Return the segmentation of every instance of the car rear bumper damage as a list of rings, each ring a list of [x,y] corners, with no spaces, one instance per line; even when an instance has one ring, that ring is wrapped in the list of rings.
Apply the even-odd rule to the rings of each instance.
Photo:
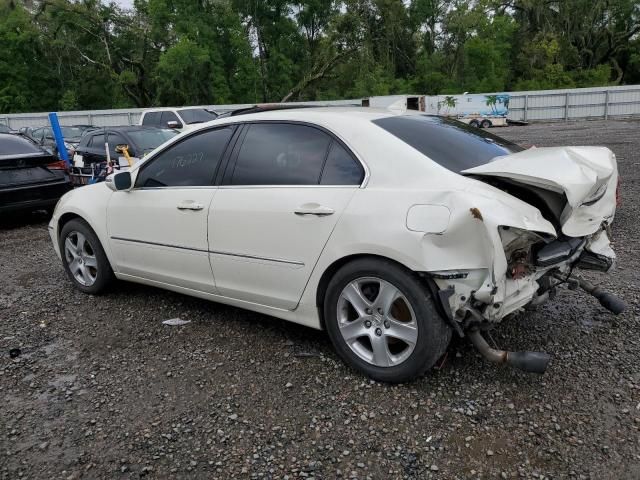
[[[554,179],[554,183],[544,184],[544,171],[534,178],[531,172],[523,183],[524,176],[509,175],[509,184],[491,179],[482,183],[490,185],[490,190],[475,189],[473,183],[463,194],[447,198],[445,203],[452,213],[440,239],[430,239],[430,244],[448,246],[448,260],[459,268],[451,269],[433,269],[425,272],[437,286],[444,313],[459,334],[468,336],[481,353],[490,361],[509,364],[527,371],[544,371],[546,355],[529,352],[505,352],[489,348],[481,334],[505,318],[527,308],[536,306],[554,297],[558,286],[566,285],[594,296],[606,308],[616,315],[625,309],[623,301],[573,274],[576,269],[583,269],[609,272],[615,264],[615,255],[610,243],[610,226],[614,217],[617,180],[615,158],[609,150],[581,148],[569,152],[559,151],[568,158],[580,154],[580,165],[586,176],[579,195],[569,189],[566,179]],[[587,169],[591,162],[597,166],[591,175]],[[431,256],[437,252],[424,249]],[[491,196],[494,203],[486,203]],[[519,200],[521,194],[527,202]],[[548,193],[555,189],[557,195]]]

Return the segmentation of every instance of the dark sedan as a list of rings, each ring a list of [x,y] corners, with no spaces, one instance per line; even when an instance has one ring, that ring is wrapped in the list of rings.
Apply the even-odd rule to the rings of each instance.
[[[115,150],[119,146],[126,146],[128,155],[133,158],[142,158],[152,150],[179,133],[175,130],[141,126],[124,126],[120,127],[108,127],[86,133],[82,138],[76,150],[74,157],[74,164],[78,165],[79,160],[83,165],[107,162],[106,145],[108,143],[110,158],[116,163],[123,154]]]
[[[45,209],[51,210],[61,196],[72,188],[64,163],[48,151],[39,146],[25,136],[12,134],[0,133],[0,214],[11,211]]]

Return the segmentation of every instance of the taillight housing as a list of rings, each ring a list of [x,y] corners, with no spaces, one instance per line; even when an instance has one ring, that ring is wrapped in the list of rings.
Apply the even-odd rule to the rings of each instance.
[[[67,170],[68,166],[67,164],[68,163],[63,160],[59,160],[59,161],[54,162],[47,165],[47,168],[51,170]]]

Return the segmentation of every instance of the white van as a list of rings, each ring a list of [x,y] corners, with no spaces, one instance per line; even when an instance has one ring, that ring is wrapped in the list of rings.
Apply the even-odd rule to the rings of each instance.
[[[216,113],[201,107],[169,108],[157,108],[146,110],[142,113],[139,124],[147,126],[153,126],[163,128],[170,128],[181,131],[186,131],[192,129],[195,125],[213,120],[219,116]]]

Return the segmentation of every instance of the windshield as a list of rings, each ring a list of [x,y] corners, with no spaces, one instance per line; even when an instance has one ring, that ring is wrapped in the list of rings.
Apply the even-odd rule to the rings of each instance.
[[[130,136],[138,150],[145,153],[152,150],[179,133],[170,129],[151,129],[147,130],[139,130],[128,132],[129,137]]]
[[[445,168],[458,173],[464,170],[488,163],[495,157],[512,154],[523,150],[523,148],[502,138],[483,130],[452,119],[442,117],[425,115],[406,115],[373,120],[374,123],[395,136]]]
[[[80,127],[61,127],[62,132],[63,136],[65,139],[70,138],[77,138],[81,137],[85,129]]]
[[[217,115],[202,108],[195,108],[193,109],[184,109],[178,110],[178,112],[186,124],[190,124],[201,123],[213,120],[217,118]]]

